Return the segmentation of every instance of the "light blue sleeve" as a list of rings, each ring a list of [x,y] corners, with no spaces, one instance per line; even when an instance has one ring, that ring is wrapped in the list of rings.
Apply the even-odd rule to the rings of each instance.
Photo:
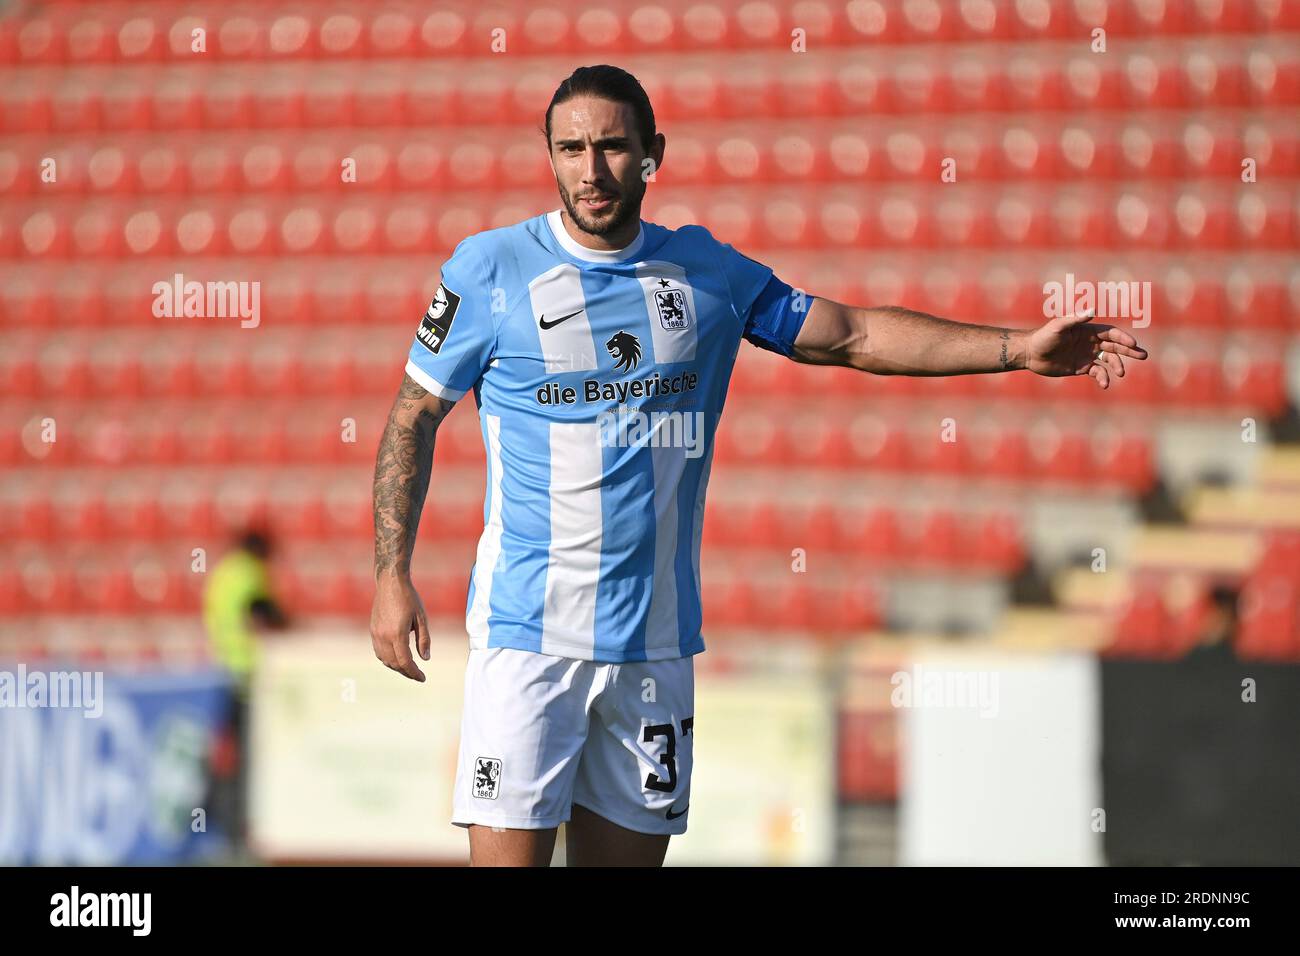
[[[492,297],[487,266],[477,245],[466,238],[457,245],[452,256],[442,267],[440,284],[418,327],[409,351],[406,373],[430,393],[453,402],[475,387],[492,359],[496,342],[496,322],[491,309]]]

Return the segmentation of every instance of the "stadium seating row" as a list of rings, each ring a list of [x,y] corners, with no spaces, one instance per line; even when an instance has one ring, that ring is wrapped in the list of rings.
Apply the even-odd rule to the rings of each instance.
[[[1300,29],[1300,16],[1286,0],[1214,0],[1171,4],[1146,0],[1079,0],[1055,3],[1044,0],[975,0],[958,4],[931,0],[874,0],[845,4],[808,0],[790,8],[774,2],[723,0],[701,3],[682,0],[640,5],[553,3],[524,10],[476,5],[461,1],[432,10],[415,3],[386,3],[367,10],[311,3],[293,12],[268,11],[251,4],[233,4],[212,15],[194,16],[186,4],[96,4],[90,18],[83,3],[45,4],[46,10],[0,30],[0,63],[134,62],[187,59],[193,55],[195,27],[205,29],[205,55],[224,60],[275,58],[401,58],[419,56],[466,57],[491,50],[495,30],[504,31],[507,51],[529,55],[589,52],[627,53],[702,49],[759,49],[790,45],[792,30],[803,30],[810,45],[836,45],[1057,39],[1083,35],[1100,26],[1118,38]]]
[[[885,473],[984,475],[1019,481],[1091,481],[1142,490],[1152,482],[1152,437],[1148,429],[1106,418],[1069,427],[1027,415],[1043,405],[1006,406],[1001,425],[981,417],[990,413],[987,401],[968,406],[945,401],[932,408],[907,410],[887,403],[872,410],[834,414],[831,408],[817,407],[798,414],[780,399],[749,401],[729,415],[716,440],[715,459],[719,464],[776,467],[812,466],[825,469],[865,469]],[[258,466],[273,468],[294,464],[370,464],[384,417],[374,403],[354,416],[333,414],[310,403],[297,412],[264,404],[255,418],[229,402],[205,403],[190,415],[180,412],[98,410],[92,420],[74,413],[51,413],[9,426],[0,437],[0,462],[7,467],[38,464],[46,475],[64,467],[80,474],[89,466]],[[458,424],[439,433],[438,461],[445,465],[481,463],[483,454],[476,417],[463,413]],[[42,440],[43,422],[56,425],[54,442]],[[969,423],[969,434],[957,427],[944,432],[947,419]],[[368,506],[362,492],[358,512]]]
[[[938,185],[912,192],[896,189],[878,195],[863,189],[805,189],[798,199],[736,193],[701,209],[701,222],[744,248],[826,249],[919,247],[1096,249],[1112,247],[1163,250],[1292,249],[1300,245],[1300,190],[1293,186],[1239,184],[1232,186],[1165,188],[1151,186],[1073,191],[1014,189],[1004,193],[944,192]],[[82,258],[258,256],[354,254],[431,254],[452,244],[465,219],[482,218],[489,207],[437,209],[423,196],[395,198],[248,200],[225,203],[199,201],[92,204],[37,201],[25,209],[16,203],[0,222],[0,258]]]
[[[59,613],[66,616],[165,613],[198,610],[205,577],[185,569],[168,571],[159,559],[141,559],[131,566],[33,560],[21,566],[0,566],[0,615]],[[732,626],[755,625],[815,628],[819,630],[864,630],[879,623],[879,600],[870,586],[847,579],[831,584],[823,574],[815,584],[789,573],[761,583],[744,576],[705,585],[706,621]],[[289,611],[360,616],[368,612],[373,596],[373,578],[370,570],[321,564],[311,569],[300,566],[280,572],[275,582],[282,600]],[[467,576],[463,573],[424,579],[417,573],[416,582],[429,615],[453,617],[464,614]]]
[[[1010,511],[934,506],[920,514],[909,507],[836,505],[828,501],[738,497],[713,501],[705,541],[711,555],[716,550],[773,549],[785,555],[795,546],[873,563],[937,564],[1012,572],[1025,560],[1018,515]],[[51,494],[50,482],[18,498],[12,484],[0,509],[0,528],[16,548],[58,545],[69,548],[116,541],[127,547],[139,542],[170,543],[179,554],[220,534],[224,489],[205,486],[161,502],[156,491],[124,487],[120,478],[111,487],[87,492],[63,483]],[[308,478],[287,495],[284,486],[248,488],[239,508],[273,514],[277,532],[300,547],[333,541],[359,555],[367,552],[355,543],[374,534],[370,506],[354,483],[325,486]],[[444,474],[466,474],[468,488],[463,496],[442,502],[436,526],[425,527],[422,539],[437,539],[439,549],[475,542],[482,527],[480,499],[469,497],[482,475],[463,470]]]
[[[157,555],[139,558],[131,565],[117,567],[34,558],[0,567],[0,614],[17,615],[57,610],[64,614],[120,615],[190,611],[198,609],[204,577],[187,569],[169,571]],[[822,633],[866,630],[880,622],[882,596],[875,588],[856,583],[864,571],[854,565],[839,577],[820,574],[812,584],[793,574],[757,576],[748,568],[735,573],[713,571],[704,582],[707,625],[725,627],[804,628]],[[1177,657],[1187,652],[1202,633],[1213,610],[1208,581],[1139,571],[1131,575],[1131,595],[1108,615],[1110,638],[1101,649],[1106,656]],[[1264,564],[1243,590],[1237,650],[1245,659],[1300,660],[1300,596],[1296,584],[1298,567],[1269,571]],[[287,606],[299,612],[363,614],[370,604],[371,584],[367,571],[318,561],[278,573],[277,584]],[[1015,541],[1006,537],[1006,522],[990,517],[987,535],[969,542],[979,553],[960,554],[960,543],[952,537],[952,516],[940,513],[929,518],[929,551],[902,555],[878,550],[869,559],[939,568],[958,556],[973,558],[964,567],[972,569],[1016,557]],[[430,615],[456,618],[464,609],[464,574],[445,574],[417,581]],[[876,515],[864,531],[874,544],[890,528],[888,515]],[[727,556],[744,565],[745,556],[713,547],[714,567],[733,567]]]
[[[1240,181],[1244,160],[1251,159],[1250,174],[1262,184],[1293,182],[1300,173],[1300,133],[1281,122],[1241,122],[1192,116],[1112,125],[1067,121],[1006,124],[964,122],[935,127],[877,125],[868,131],[837,124],[802,130],[679,132],[672,136],[667,162],[655,181],[665,187],[791,182],[798,183],[915,182],[949,186],[940,176],[948,168],[959,184],[990,181],[1063,180],[1105,190],[1108,180],[1216,179],[1221,182]],[[131,136],[110,144],[38,136],[0,149],[0,189],[11,196],[122,195],[237,193],[348,193],[399,190],[485,191],[542,187],[551,175],[541,142],[534,136],[463,137],[451,145],[428,134],[357,137],[349,132],[346,138],[316,135],[291,141],[260,136]],[[54,181],[45,181],[46,159],[53,160]]]
[[[835,56],[833,65],[795,66],[777,73],[755,61],[719,73],[706,61],[638,69],[660,122],[857,117],[886,117],[1015,112],[1033,114],[1089,111],[1099,119],[1139,111],[1289,108],[1300,104],[1300,60],[1295,45],[1280,39],[1250,45],[1162,48],[1100,56],[1076,45],[1058,51],[998,56],[982,47],[979,56],[957,56],[948,67],[937,66],[929,54],[872,61]],[[535,129],[551,91],[542,74],[531,71],[454,71],[446,67],[415,71],[394,66],[262,67],[187,64],[173,67],[29,68],[17,71],[0,95],[0,117],[9,133],[229,130],[295,130],[343,127],[397,127],[455,129],[522,126]]]

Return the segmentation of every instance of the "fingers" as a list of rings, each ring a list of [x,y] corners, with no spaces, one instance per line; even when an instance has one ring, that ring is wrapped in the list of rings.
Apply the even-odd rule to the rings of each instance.
[[[1148,357],[1148,353],[1144,350],[1139,348],[1134,349],[1122,345],[1107,341],[1101,343],[1098,347],[1105,352],[1120,355],[1139,360],[1144,360]]]
[[[1103,390],[1108,389],[1110,384],[1110,377],[1107,369],[1103,364],[1094,363],[1088,370],[1088,374],[1095,379]]]
[[[421,682],[425,681],[425,676],[415,663],[411,655],[410,646],[410,631],[402,638],[395,638],[391,646],[394,660],[394,664],[388,664],[391,668],[411,679]]]
[[[1098,328],[1097,337],[1103,348],[1116,353],[1139,359],[1145,359],[1148,354],[1146,350],[1137,345],[1136,339],[1130,334],[1121,329],[1111,326],[1102,326]]]
[[[1104,364],[1107,370],[1113,377],[1122,378],[1125,372],[1122,360],[1118,354],[1108,351],[1103,351],[1100,358],[1095,361]]]
[[[414,633],[422,656],[428,661],[431,650],[428,624],[421,601],[409,582],[380,581],[372,613],[370,633],[375,656],[387,667],[417,682],[424,682],[426,677],[416,664],[411,653],[411,638]]]
[[[414,663],[409,650],[411,628],[409,622],[404,633],[399,636],[380,635],[372,631],[372,644],[376,657],[388,668],[398,672],[411,679],[421,682],[425,681],[425,676]]]
[[[426,615],[422,606],[417,606],[416,613],[417,637],[417,647],[420,657],[426,661],[430,660],[431,648],[430,633]]]

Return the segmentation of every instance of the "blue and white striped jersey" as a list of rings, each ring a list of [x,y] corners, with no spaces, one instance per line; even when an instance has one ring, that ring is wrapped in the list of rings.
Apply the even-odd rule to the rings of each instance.
[[[689,225],[673,230],[642,220],[637,238],[620,251],[586,249],[567,234],[557,210],[505,227],[485,231],[462,240],[442,269],[442,281],[412,343],[405,372],[431,393],[453,401],[473,389],[488,459],[483,529],[471,575],[466,622],[472,648],[509,647],[598,662],[650,661],[688,656],[703,650],[699,563],[702,522],[715,433],[742,336],[761,347],[788,355],[811,301],[774,276],[770,268],[717,241],[703,226]]]

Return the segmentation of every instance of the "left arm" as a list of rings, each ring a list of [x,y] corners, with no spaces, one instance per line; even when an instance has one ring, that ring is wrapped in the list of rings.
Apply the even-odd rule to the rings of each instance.
[[[1111,377],[1123,377],[1122,356],[1145,360],[1147,354],[1130,334],[1113,326],[1087,322],[1088,314],[1051,319],[1038,329],[1016,329],[961,323],[895,306],[859,308],[816,297],[794,343],[793,360],[808,364],[837,365],[885,375],[894,374],[933,376],[996,372],[1027,369],[1046,376],[1091,375],[1103,389],[1109,387]]]

